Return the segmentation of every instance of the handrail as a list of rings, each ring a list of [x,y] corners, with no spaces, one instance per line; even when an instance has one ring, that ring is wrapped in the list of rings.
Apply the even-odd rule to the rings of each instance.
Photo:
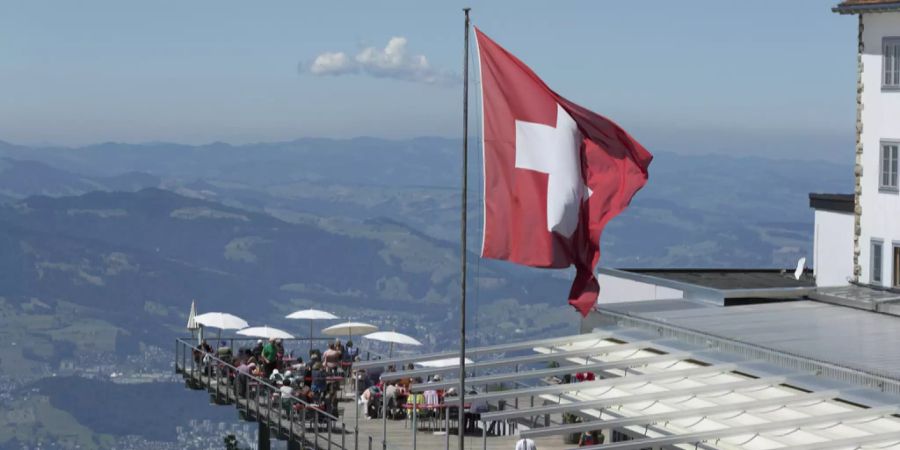
[[[182,339],[175,339],[180,342],[185,346],[191,349],[192,352],[196,350],[202,352],[204,357],[209,356],[211,360],[215,361],[238,374],[237,367],[230,364],[208,352],[203,351],[203,350],[188,343]],[[323,415],[335,421],[339,421],[338,417],[335,416],[322,410],[316,405],[311,404],[290,394],[289,400],[295,400],[299,403],[314,410]],[[245,374],[239,374],[264,385],[274,391],[280,391],[277,387],[266,380],[253,375]]]

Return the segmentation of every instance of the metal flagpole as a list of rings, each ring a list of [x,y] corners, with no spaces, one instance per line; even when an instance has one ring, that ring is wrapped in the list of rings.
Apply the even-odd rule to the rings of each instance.
[[[462,158],[461,229],[461,289],[460,322],[459,387],[459,409],[458,418],[459,450],[464,450],[464,432],[463,425],[465,421],[465,380],[466,310],[467,226],[467,176],[468,154],[468,68],[469,50],[470,8],[463,9],[465,15],[463,89],[463,147]]]

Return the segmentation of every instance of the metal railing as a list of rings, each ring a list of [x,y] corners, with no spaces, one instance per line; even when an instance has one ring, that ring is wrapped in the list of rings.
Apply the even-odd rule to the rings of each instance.
[[[335,338],[321,337],[299,337],[295,338],[281,339],[285,347],[287,354],[294,356],[297,352],[306,359],[309,355],[309,349],[316,349],[321,350],[327,348],[328,344],[333,343]],[[217,337],[219,336],[204,336],[204,338],[210,345],[214,351],[224,343],[230,348],[236,352],[242,349],[249,349],[260,340],[266,340],[255,337],[233,336]],[[384,355],[369,349],[363,350],[357,345],[353,345],[358,351],[358,356],[360,360],[366,362],[372,359],[379,359],[384,358]]]
[[[286,396],[281,393],[280,389],[265,379],[238,371],[237,367],[211,353],[203,352],[189,340],[176,338],[175,367],[193,389],[205,389],[210,392],[213,401],[218,404],[234,404],[245,420],[254,420],[268,426],[271,434],[300,444],[301,448],[328,449],[345,449],[355,447],[346,445],[347,430],[346,425],[338,416],[327,411],[320,406],[291,395]],[[332,403],[336,414],[337,398]],[[232,342],[239,338],[229,338]]]

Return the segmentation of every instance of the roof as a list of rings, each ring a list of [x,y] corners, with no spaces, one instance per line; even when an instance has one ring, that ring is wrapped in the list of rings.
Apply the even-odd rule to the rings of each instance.
[[[647,447],[761,450],[775,448],[816,450],[871,444],[881,448],[900,449],[900,419],[891,415],[900,412],[900,398],[870,389],[825,380],[809,371],[796,372],[749,358],[709,349],[708,344],[696,345],[660,336],[659,332],[607,324],[587,334],[558,338],[554,344],[518,343],[511,346],[529,351],[526,356],[488,355],[481,348],[477,364],[490,364],[494,370],[467,378],[467,386],[483,388],[476,394],[465,398],[473,403],[515,402],[516,408],[496,409],[480,413],[483,421],[510,420],[520,422],[519,437],[555,436],[612,427],[634,439],[605,445],[596,449],[636,450]],[[426,392],[454,386],[457,380],[412,384],[412,392]],[[558,419],[549,423],[542,418],[566,412],[582,417],[581,423],[558,424]],[[571,384],[561,378],[576,372],[596,373],[596,379]],[[427,375],[418,370],[382,373],[382,380]],[[397,364],[401,360],[384,360],[380,364]],[[562,367],[547,366],[549,361],[558,361]],[[503,382],[504,389],[487,389]],[[522,365],[523,357],[533,362]]]
[[[642,302],[638,305],[624,303],[600,305],[598,314],[626,315],[653,328],[656,324],[664,324],[689,332],[725,339],[804,358],[897,381],[900,387],[900,353],[884,350],[900,347],[900,318],[892,315],[808,300],[726,307],[708,306],[670,310],[664,300]]]
[[[900,11],[900,1],[894,0],[845,0],[833,8],[832,11],[841,14],[848,14],[871,13],[896,11]]]
[[[809,193],[810,207],[817,210],[824,210],[837,212],[854,213],[855,199],[853,194],[837,194],[815,193]]]
[[[621,269],[625,271],[683,283],[721,290],[793,288],[814,287],[815,283],[811,271],[806,270],[799,280],[794,278],[794,269],[655,269]]]

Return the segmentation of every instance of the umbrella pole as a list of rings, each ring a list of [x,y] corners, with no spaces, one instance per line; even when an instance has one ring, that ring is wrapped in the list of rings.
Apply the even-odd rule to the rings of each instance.
[[[310,355],[311,355],[313,348],[313,339],[312,341],[313,335],[313,321],[314,320],[310,319],[310,328],[309,343],[309,347]]]
[[[392,342],[390,342],[389,353],[389,359],[392,358],[392,354],[394,343]]]

